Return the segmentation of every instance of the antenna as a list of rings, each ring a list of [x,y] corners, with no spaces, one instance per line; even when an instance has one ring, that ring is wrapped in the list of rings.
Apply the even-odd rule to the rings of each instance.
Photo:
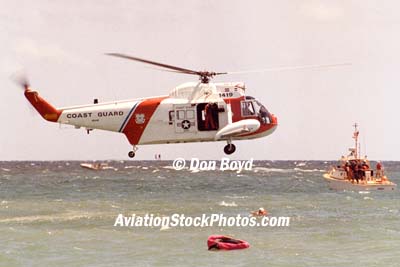
[[[357,126],[358,128],[358,124],[356,122],[353,126],[355,129],[353,135],[354,140],[355,138],[355,157],[356,159],[359,158],[359,150],[360,150],[358,142],[358,138],[359,132]]]

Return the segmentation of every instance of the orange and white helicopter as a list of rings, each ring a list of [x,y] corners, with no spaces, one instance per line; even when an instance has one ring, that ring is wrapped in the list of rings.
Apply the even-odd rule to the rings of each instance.
[[[88,133],[93,129],[97,129],[124,133],[134,149],[128,153],[128,157],[134,158],[138,145],[196,142],[226,141],[227,145],[223,148],[226,154],[233,154],[236,148],[232,141],[237,140],[260,138],[269,135],[274,132],[278,125],[277,118],[266,109],[264,105],[253,97],[245,95],[245,86],[244,82],[211,83],[210,79],[217,75],[229,74],[225,72],[196,71],[164,64],[118,53],[110,53],[109,55],[154,65],[167,69],[173,72],[196,75],[200,76],[200,81],[181,84],[172,90],[169,95],[129,100],[125,100],[100,103],[95,99],[93,104],[56,108],[32,90],[27,82],[22,82],[25,96],[45,120],[71,125],[77,128],[84,127]]]

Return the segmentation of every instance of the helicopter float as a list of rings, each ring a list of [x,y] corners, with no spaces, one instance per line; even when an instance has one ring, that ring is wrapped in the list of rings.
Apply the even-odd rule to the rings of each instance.
[[[232,141],[259,138],[269,135],[274,132],[278,124],[277,117],[269,112],[258,100],[245,94],[245,86],[244,82],[211,83],[210,81],[214,76],[228,74],[227,72],[196,71],[143,59],[119,53],[109,53],[108,55],[154,65],[174,72],[199,76],[199,82],[190,82],[179,85],[170,91],[169,95],[100,103],[95,99],[93,104],[56,108],[40,96],[36,91],[32,90],[28,82],[22,82],[25,96],[32,105],[45,120],[62,124],[72,125],[76,128],[85,127],[88,133],[94,129],[124,133],[133,148],[127,155],[133,159],[139,145],[199,142],[227,141],[224,151],[227,155],[234,153],[236,149]]]

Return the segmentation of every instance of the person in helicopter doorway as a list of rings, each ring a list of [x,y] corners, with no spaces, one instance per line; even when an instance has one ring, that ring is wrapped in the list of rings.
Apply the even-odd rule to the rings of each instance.
[[[216,130],[217,128],[215,120],[215,106],[213,105],[217,105],[214,103],[214,104],[210,102],[206,105],[204,110],[205,116],[205,128],[208,130]],[[218,107],[217,108],[218,110]],[[217,114],[218,116],[218,113]]]
[[[212,106],[212,110],[211,108],[212,114],[212,115],[215,125],[215,129],[216,131],[219,127],[219,121],[218,116],[219,112],[219,108],[217,103],[213,103]]]

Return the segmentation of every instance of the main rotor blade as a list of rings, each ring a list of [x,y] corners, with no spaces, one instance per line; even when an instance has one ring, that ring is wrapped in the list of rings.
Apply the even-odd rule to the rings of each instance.
[[[200,75],[198,71],[196,71],[179,67],[174,66],[161,63],[144,59],[139,58],[123,54],[117,53],[106,53],[106,55],[118,57],[131,60],[137,61],[149,64],[154,65],[165,68],[173,70],[177,72],[183,73],[187,74]]]
[[[283,67],[278,67],[270,68],[255,70],[239,71],[227,72],[227,74],[236,74],[255,73],[267,72],[282,71],[298,70],[305,69],[313,69],[324,68],[333,67],[344,66],[348,66],[353,65],[350,63],[340,63],[336,64],[332,64],[316,65],[293,66]]]

